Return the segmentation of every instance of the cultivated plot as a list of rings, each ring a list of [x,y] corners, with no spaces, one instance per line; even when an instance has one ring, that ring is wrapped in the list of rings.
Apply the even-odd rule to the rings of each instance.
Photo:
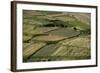
[[[49,61],[53,61],[70,60],[78,60],[91,59],[91,46],[90,48],[91,40],[91,25],[90,21],[91,15],[90,13],[86,13],[64,12],[44,11],[28,10],[23,10],[23,62],[32,62]]]

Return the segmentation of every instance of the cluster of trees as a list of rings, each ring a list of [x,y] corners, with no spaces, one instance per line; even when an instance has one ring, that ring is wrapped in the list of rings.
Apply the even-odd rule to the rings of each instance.
[[[43,24],[44,27],[73,27],[74,30],[78,30],[83,34],[90,34],[91,32],[90,27],[87,27],[83,29],[82,27],[82,30],[77,28],[78,27],[74,25],[77,25],[73,23],[72,25],[69,21],[65,22],[61,20],[48,20],[49,23]]]
[[[49,20],[49,23],[43,25],[43,26],[48,27],[57,27],[55,26],[60,27],[67,27],[66,23],[64,21],[58,20]]]

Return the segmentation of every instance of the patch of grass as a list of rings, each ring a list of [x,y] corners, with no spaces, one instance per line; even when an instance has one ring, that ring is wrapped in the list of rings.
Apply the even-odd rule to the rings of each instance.
[[[50,43],[48,42],[55,42],[65,39],[67,37],[63,37],[54,35],[43,35],[41,36],[37,36],[33,38],[33,41],[38,41]]]
[[[60,28],[58,29],[50,32],[47,34],[60,36],[65,37],[69,37],[67,38],[79,35],[81,33],[78,31],[76,31],[72,28]]]
[[[31,36],[24,36],[23,38],[23,42],[29,43],[27,42],[33,37]]]
[[[49,56],[57,49],[57,45],[55,44],[49,44],[51,45],[47,45],[45,46],[32,56],[32,58],[39,56],[43,57],[48,56]]]
[[[43,43],[39,42],[37,43],[33,43],[28,46],[24,49],[23,50],[23,59],[26,60],[27,60],[28,56],[29,57],[38,50],[42,47],[46,45],[46,43]]]

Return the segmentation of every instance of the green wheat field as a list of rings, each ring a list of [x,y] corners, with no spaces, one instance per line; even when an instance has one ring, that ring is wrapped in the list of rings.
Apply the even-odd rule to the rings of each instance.
[[[35,62],[52,61],[56,61],[73,60],[80,60],[91,59],[91,28],[91,24],[90,22],[91,14],[87,13],[69,12],[64,12],[46,11],[28,10],[23,10],[23,62]]]

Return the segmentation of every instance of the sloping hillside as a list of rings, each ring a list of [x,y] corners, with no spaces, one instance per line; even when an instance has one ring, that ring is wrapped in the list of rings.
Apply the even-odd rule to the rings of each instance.
[[[48,61],[65,60],[73,60],[90,59],[91,57],[91,52],[90,54],[91,49],[90,44],[90,38],[91,31],[90,27],[91,25],[90,20],[91,17],[89,13],[81,13],[67,12],[63,12],[45,11],[38,11],[28,10],[24,10],[23,13],[23,62],[27,62],[44,61]]]

